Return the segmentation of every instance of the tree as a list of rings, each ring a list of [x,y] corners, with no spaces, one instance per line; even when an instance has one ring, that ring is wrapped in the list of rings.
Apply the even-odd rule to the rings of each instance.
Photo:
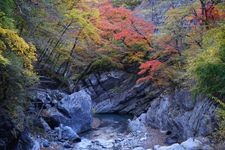
[[[135,16],[132,11],[122,7],[113,7],[111,3],[107,1],[100,6],[100,20],[99,27],[101,30],[101,34],[104,38],[111,39],[113,38],[118,41],[122,40],[125,45],[130,46],[138,43],[139,44],[144,45],[149,49],[151,49],[151,43],[150,41],[153,33],[154,27],[152,24],[147,22],[142,19]]]
[[[223,24],[223,26],[212,29],[208,31],[204,34],[203,43],[203,50],[198,55],[193,58],[189,60],[188,69],[188,70],[190,74],[196,81],[196,86],[194,87],[194,91],[198,93],[202,93],[210,96],[214,96],[218,98],[224,99],[225,89],[224,87],[225,83],[225,64],[224,66],[225,60],[225,43],[224,39],[225,33],[225,27]]]
[[[138,79],[137,82],[138,83],[145,82],[150,80],[154,80],[152,81],[159,79],[157,78],[156,77],[157,72],[161,69],[159,68],[162,67],[163,63],[158,60],[151,60],[146,62],[142,64],[141,64],[139,68],[141,70],[138,73],[138,75],[146,75],[143,77]]]
[[[72,29],[68,28],[71,34],[71,38],[73,38],[73,43],[68,54],[68,56],[65,60],[60,66],[57,73],[61,73],[65,76],[69,69],[72,64],[71,64],[74,60],[79,59],[77,55],[77,50],[79,49],[83,49],[87,48],[87,44],[83,44],[86,42],[90,42],[88,46],[90,46],[90,43],[100,43],[100,38],[97,32],[98,29],[95,27],[94,23],[98,18],[98,12],[97,10],[90,7],[90,1],[86,0],[82,0],[76,3],[69,3],[69,5],[65,8],[69,8],[66,10],[64,23],[65,22],[69,22],[68,23]]]
[[[113,7],[109,1],[105,1],[100,4],[99,8],[100,14],[100,18],[98,22],[97,26],[100,30],[100,34],[104,43],[108,49],[112,49],[116,52],[113,53],[118,53],[118,59],[122,64],[130,65],[135,63],[139,63],[143,61],[142,59],[146,56],[149,51],[152,50],[151,39],[153,34],[154,28],[152,24],[147,22],[142,19],[135,16],[134,12],[128,9],[121,7]]]
[[[112,3],[114,6],[121,7],[121,6],[125,8],[132,9],[132,10],[137,6],[140,4],[141,4],[142,0],[112,0]]]
[[[10,30],[6,29],[0,28],[0,88],[0,100],[13,100],[18,99],[18,97],[22,94],[24,94],[24,89],[28,86],[32,84],[36,79],[34,78],[36,77],[33,68],[33,62],[36,60],[35,47],[31,44],[26,43],[25,41],[14,32]]]

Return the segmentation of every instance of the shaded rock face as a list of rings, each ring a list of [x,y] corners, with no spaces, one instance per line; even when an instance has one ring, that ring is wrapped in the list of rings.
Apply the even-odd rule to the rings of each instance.
[[[161,130],[170,131],[171,136],[167,140],[167,144],[171,144],[185,140],[190,137],[202,136],[206,136],[213,132],[216,126],[215,115],[214,111],[216,110],[216,105],[210,100],[200,96],[194,99],[189,91],[184,89],[182,90],[177,90],[171,94],[163,94],[152,102],[146,114],[146,120],[147,124],[155,128],[160,128]]]
[[[215,111],[217,107],[212,101],[201,96],[194,98],[191,93],[191,92],[186,89],[179,89],[171,91],[166,93],[162,89],[156,88],[150,84],[144,84],[136,85],[135,82],[134,75],[125,72],[119,71],[113,71],[97,75],[91,75],[79,84],[80,88],[85,89],[92,96],[93,102],[93,107],[95,112],[100,113],[128,113],[139,116],[142,114],[142,121],[143,122],[151,127],[166,131],[169,136],[166,141],[167,144],[171,144],[183,141],[190,137],[203,136],[207,136],[215,130],[216,126]],[[138,123],[134,122],[133,127]],[[147,113],[145,115],[142,113]]]
[[[151,84],[146,84],[136,85],[136,80],[134,74],[130,74],[126,72],[120,71],[110,71],[112,72],[107,72],[100,74],[92,74],[85,79],[80,82],[76,90],[84,89],[91,95],[93,102],[93,106],[94,112],[99,113],[127,113],[137,115],[139,115],[147,110],[150,105],[151,100],[156,98],[159,94],[161,90],[155,89]]]
[[[152,22],[156,25],[161,25],[165,23],[166,16],[165,15],[167,11],[171,8],[177,8],[179,7],[188,5],[196,1],[197,0],[169,0],[165,2],[166,1],[160,0],[145,0],[137,7],[136,7],[135,11],[137,12],[136,15],[143,18],[147,21]]]
[[[70,95],[69,95],[58,90],[36,90],[36,91],[32,93],[30,97],[32,101],[36,106],[36,107],[31,109],[31,110],[40,112],[40,123],[43,128],[47,131],[54,129],[55,127],[59,127],[61,123],[62,124],[71,127],[74,131],[78,133],[87,130],[91,128],[92,116],[92,102],[91,98],[89,94],[83,90],[74,93]]]
[[[22,132],[17,129],[12,121],[9,116],[0,110],[0,149],[3,150],[29,150],[33,148],[34,148],[34,141],[30,135],[27,131],[24,131]]]

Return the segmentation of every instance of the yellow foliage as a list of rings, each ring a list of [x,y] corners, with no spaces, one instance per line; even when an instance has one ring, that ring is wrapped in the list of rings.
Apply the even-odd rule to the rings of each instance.
[[[33,67],[32,63],[36,60],[36,49],[34,45],[27,43],[26,43],[24,39],[20,37],[14,32],[10,30],[6,29],[0,28],[0,62],[9,63],[15,60],[11,59],[13,58],[8,58],[8,55],[5,53],[10,53],[12,52],[16,54],[17,56],[23,60],[23,68],[27,71],[25,72],[31,71],[31,72],[33,71]]]

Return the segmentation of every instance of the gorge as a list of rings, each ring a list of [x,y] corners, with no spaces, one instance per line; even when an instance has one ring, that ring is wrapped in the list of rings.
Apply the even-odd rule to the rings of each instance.
[[[143,150],[223,150],[225,146],[225,78],[224,74],[225,50],[225,30],[224,21],[225,11],[225,1],[219,0],[115,0],[1,0],[0,6],[0,150]]]

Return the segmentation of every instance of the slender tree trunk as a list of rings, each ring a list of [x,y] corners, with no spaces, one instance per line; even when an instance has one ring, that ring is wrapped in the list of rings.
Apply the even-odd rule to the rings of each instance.
[[[46,55],[48,50],[49,50],[49,48],[53,42],[53,39],[49,39],[45,47],[44,49],[43,47],[43,50],[38,59],[39,64],[40,63],[45,55]]]
[[[47,58],[46,61],[48,61],[56,48],[61,41],[63,36],[71,25],[72,25],[73,21],[72,19],[71,22],[67,25],[66,26],[63,31],[60,35],[59,38],[56,42],[54,46],[51,51],[51,54],[50,52]]]

